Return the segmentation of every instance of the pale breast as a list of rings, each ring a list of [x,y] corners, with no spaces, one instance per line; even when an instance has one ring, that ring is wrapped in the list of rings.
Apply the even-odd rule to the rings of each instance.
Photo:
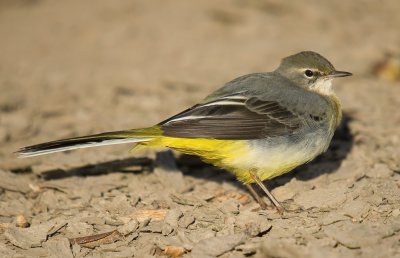
[[[326,127],[320,129],[289,136],[271,138],[260,140],[253,140],[248,142],[249,148],[245,155],[239,157],[234,160],[232,165],[243,170],[255,169],[257,173],[261,180],[270,179],[290,171],[300,165],[310,161],[327,149],[332,138],[333,133]]]

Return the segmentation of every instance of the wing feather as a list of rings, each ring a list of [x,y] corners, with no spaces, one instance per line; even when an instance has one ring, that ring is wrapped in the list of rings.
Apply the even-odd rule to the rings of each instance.
[[[284,135],[293,133],[301,128],[304,124],[302,119],[275,101],[268,101],[262,100],[256,97],[248,97],[241,95],[234,95],[196,105],[160,123],[163,135],[172,137],[185,138],[207,138],[236,140],[255,139]]]

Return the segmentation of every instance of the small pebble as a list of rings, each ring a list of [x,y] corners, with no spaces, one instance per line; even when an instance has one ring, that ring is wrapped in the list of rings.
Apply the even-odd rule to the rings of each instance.
[[[16,218],[16,226],[22,228],[27,228],[31,225],[30,224],[23,215],[18,215]]]

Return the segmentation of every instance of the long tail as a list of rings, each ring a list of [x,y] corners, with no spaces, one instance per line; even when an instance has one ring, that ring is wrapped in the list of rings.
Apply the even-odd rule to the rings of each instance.
[[[30,157],[65,151],[70,150],[93,147],[117,144],[128,143],[136,143],[149,141],[158,136],[160,132],[154,127],[150,127],[152,128],[137,129],[122,131],[109,132],[98,134],[80,137],[58,140],[39,144],[30,146],[24,147],[18,150],[17,153],[20,157]]]

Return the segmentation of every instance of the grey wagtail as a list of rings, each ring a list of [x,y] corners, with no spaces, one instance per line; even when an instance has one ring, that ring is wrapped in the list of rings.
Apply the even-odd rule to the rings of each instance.
[[[326,150],[341,119],[341,105],[332,88],[332,79],[353,75],[349,72],[337,71],[327,59],[315,52],[305,51],[284,58],[278,68],[274,72],[244,75],[229,82],[194,106],[152,127],[111,132],[54,141],[21,148],[18,152],[22,157],[28,157],[75,149],[123,143],[135,143],[134,149],[140,146],[165,146],[189,154],[200,156],[204,161],[232,172],[238,180],[245,184],[263,208],[265,204],[252,188],[251,183],[258,184],[281,213],[284,209],[264,185],[262,181],[276,177],[290,171],[300,165],[310,161]]]

